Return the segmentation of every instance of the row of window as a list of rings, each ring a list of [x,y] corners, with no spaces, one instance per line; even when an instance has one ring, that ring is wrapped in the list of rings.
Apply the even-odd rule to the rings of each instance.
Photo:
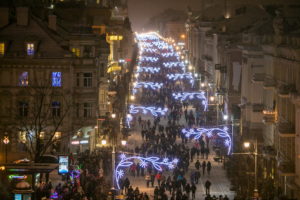
[[[33,56],[35,53],[35,44],[33,43],[26,43],[26,47],[25,45],[27,55],[29,56]],[[0,43],[0,55],[4,55],[5,53],[5,43],[1,42],[3,43]]]
[[[22,101],[21,100],[18,104],[19,108],[19,116],[22,117],[27,117],[29,112],[29,106],[28,102]],[[51,105],[52,112],[52,116],[56,117],[60,117],[61,115],[61,103],[57,101],[53,101]],[[88,117],[92,117],[92,103],[83,103],[83,117],[88,118]],[[80,117],[79,110],[80,112],[80,106],[78,103],[76,106],[76,116],[79,117]]]
[[[29,42],[31,43],[26,43],[25,47],[26,49],[26,53],[28,56],[32,56],[35,55],[36,50],[35,45],[35,43]],[[81,53],[80,48],[72,48],[71,51],[76,57],[80,57],[81,55]],[[6,47],[4,42],[1,42],[0,45],[0,55],[2,55],[2,57],[5,53],[5,49]]]
[[[51,85],[54,87],[61,87],[62,85],[62,72],[52,72],[51,75]],[[18,83],[19,86],[28,86],[29,84],[29,74],[26,70],[25,72],[21,72],[19,76]],[[92,73],[83,73],[83,86],[86,87],[92,87]],[[81,87],[81,80],[82,78],[81,73],[77,73],[76,85],[79,87],[80,85]]]

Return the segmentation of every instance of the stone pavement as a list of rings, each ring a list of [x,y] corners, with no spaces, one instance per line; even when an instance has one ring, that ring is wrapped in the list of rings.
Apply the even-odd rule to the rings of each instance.
[[[208,160],[211,162],[212,166],[211,174],[209,176],[206,172],[203,176],[201,167],[201,177],[197,186],[196,196],[196,200],[201,200],[205,198],[205,191],[204,184],[207,179],[212,183],[210,191],[211,195],[217,195],[215,196],[223,195],[227,195],[232,200],[234,196],[234,192],[230,191],[230,183],[226,176],[226,172],[223,168],[223,163],[215,162],[213,159],[214,156],[212,151],[210,151],[212,155],[209,156]],[[146,188],[146,182],[144,177],[135,177],[127,175],[134,189],[139,186],[139,190],[148,194],[153,197],[153,192],[154,188]],[[141,144],[142,140],[140,132],[140,128],[137,124],[137,121],[136,124],[131,132],[131,136],[129,138],[128,144],[128,148],[133,149],[137,144]],[[194,159],[194,163],[190,163],[188,172],[185,177],[186,177],[188,184],[190,181],[190,173],[196,170],[194,164],[197,159]],[[152,120],[152,116],[143,116],[143,120],[148,119]],[[161,123],[165,125],[166,121],[162,119]],[[176,143],[181,143],[181,139],[177,139]],[[167,178],[169,172],[163,172]],[[192,146],[193,142],[191,140],[188,145]],[[199,159],[201,163],[205,159]],[[154,186],[158,185],[156,180]],[[183,120],[181,124],[184,124]]]

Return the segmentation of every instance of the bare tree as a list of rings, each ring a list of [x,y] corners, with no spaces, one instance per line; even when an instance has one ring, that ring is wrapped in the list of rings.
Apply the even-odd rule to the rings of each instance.
[[[70,94],[63,93],[65,90],[60,87],[53,87],[50,81],[36,81],[34,85],[25,87],[23,91],[24,93],[23,97],[24,102],[20,101],[18,102],[15,114],[15,129],[21,132],[25,144],[31,160],[38,162],[42,156],[51,149],[51,147],[64,137],[68,137],[71,130],[66,131],[66,122],[70,117],[72,105],[72,99]],[[64,129],[65,134],[62,137],[56,134]]]

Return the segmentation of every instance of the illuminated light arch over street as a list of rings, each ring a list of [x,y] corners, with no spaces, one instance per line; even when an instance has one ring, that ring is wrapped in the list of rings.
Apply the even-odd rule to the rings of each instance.
[[[126,155],[125,154],[121,154],[120,158],[122,159],[116,167],[115,172],[115,177],[117,188],[120,189],[119,180],[125,175],[125,171],[124,168],[128,168],[135,163],[136,159],[139,162],[141,167],[145,168],[150,165],[151,165],[157,170],[161,172],[163,169],[163,167],[167,167],[169,169],[174,169],[177,164],[179,160],[175,158],[175,159],[169,161],[169,159],[168,158],[164,158],[162,159],[158,157],[148,157],[134,156],[126,157]]]
[[[223,129],[219,128],[200,128],[192,129],[194,128],[188,129],[182,129],[182,133],[188,138],[193,137],[194,141],[195,140],[199,139],[202,135],[206,135],[209,139],[210,138],[214,135],[215,135],[223,139],[224,139],[224,144],[227,148],[227,155],[231,155],[230,154],[232,151],[232,144],[231,133],[228,132],[228,127],[225,126]]]
[[[167,78],[170,80],[175,80],[173,81],[182,80],[189,80],[189,81],[193,87],[194,83],[194,79],[192,73],[185,73],[181,74],[177,73],[175,74],[167,74]]]
[[[140,106],[130,105],[129,112],[131,114],[135,114],[139,113],[146,114],[150,113],[154,116],[165,115],[167,113],[168,109],[166,108],[162,108],[151,106],[150,107]]]
[[[181,93],[174,93],[172,94],[175,99],[177,100],[181,100],[181,101],[197,99],[201,100],[201,102],[204,107],[204,111],[207,111],[208,105],[208,101],[206,97],[204,92],[183,92]]]
[[[155,90],[162,88],[163,84],[163,83],[146,82],[145,82],[139,82],[135,84],[133,90],[133,94],[136,94],[138,88],[147,88]]]

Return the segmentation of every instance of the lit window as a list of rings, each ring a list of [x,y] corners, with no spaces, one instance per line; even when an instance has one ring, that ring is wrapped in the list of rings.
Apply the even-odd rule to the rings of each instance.
[[[92,115],[92,104],[90,103],[84,103],[84,116],[85,118],[93,116]]]
[[[54,137],[54,139],[57,139],[61,138],[61,132],[55,132]]]
[[[25,131],[19,131],[19,141],[23,143],[26,143],[27,140],[26,135],[27,132]]]
[[[5,44],[4,43],[0,43],[0,55],[4,55],[5,51]]]
[[[44,138],[45,140],[45,132],[40,132],[39,137],[39,138],[43,140]]]
[[[27,43],[27,49],[26,47],[27,51],[27,55],[34,55],[34,44],[32,43]]]
[[[23,101],[20,101],[19,104],[19,115],[20,117],[24,117],[28,116],[28,103]]]
[[[61,116],[60,115],[61,105],[60,107],[60,102],[54,101],[56,102],[52,102],[52,116],[57,117]]]
[[[72,48],[71,50],[73,54],[77,57],[80,57],[80,48]]]
[[[84,73],[84,87],[92,87],[92,73]]]
[[[62,78],[62,73],[60,72],[52,72],[52,86],[55,87],[61,87],[62,83],[62,80],[61,82]]]
[[[19,76],[19,86],[28,86],[28,72],[22,72]]]

